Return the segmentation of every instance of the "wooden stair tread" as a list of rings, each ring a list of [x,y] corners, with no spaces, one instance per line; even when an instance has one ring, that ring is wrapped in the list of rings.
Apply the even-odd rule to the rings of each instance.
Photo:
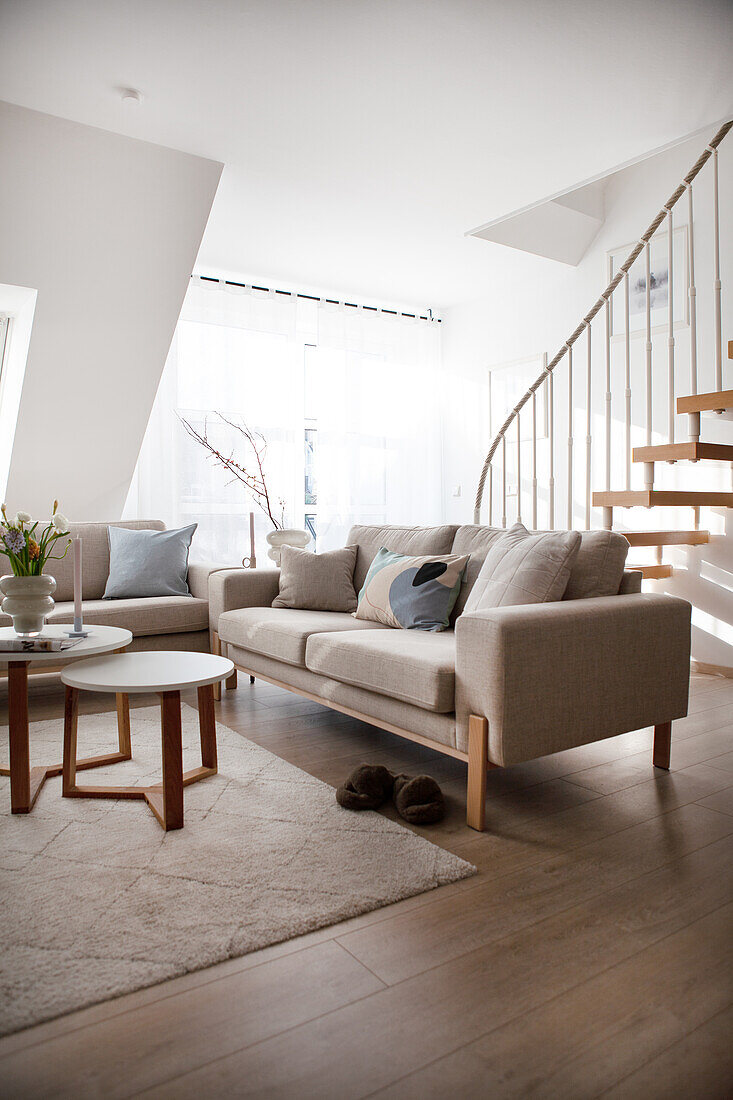
[[[702,460],[723,461],[733,461],[733,445],[689,441],[680,443],[638,447],[633,449],[633,462],[678,461],[698,461]]]
[[[677,398],[677,413],[689,413],[725,410],[733,408],[733,390],[723,390]]]
[[[652,507],[656,506],[717,507],[733,507],[733,492],[680,491],[676,490],[651,490],[626,490],[593,492],[593,506],[618,507]]]
[[[705,544],[709,542],[709,532],[700,530],[685,531],[675,530],[663,530],[646,532],[630,531],[619,531],[628,541],[631,546],[695,545]]]
[[[641,572],[644,579],[659,579],[671,576],[673,572],[673,567],[669,564],[651,564],[639,565],[630,563],[625,566],[628,571]]]

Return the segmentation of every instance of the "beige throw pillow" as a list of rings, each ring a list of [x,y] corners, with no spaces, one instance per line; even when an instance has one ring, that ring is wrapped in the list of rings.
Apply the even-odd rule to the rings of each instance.
[[[319,554],[286,545],[281,548],[281,568],[278,594],[271,606],[298,609],[343,612],[352,612],[356,610],[357,600],[353,582],[353,577],[357,554],[357,546],[350,546]]]
[[[491,545],[465,606],[465,612],[504,606],[557,601],[562,599],[569,580],[572,567],[579,550],[581,538],[579,533],[573,531],[530,534],[521,523],[517,523]]]

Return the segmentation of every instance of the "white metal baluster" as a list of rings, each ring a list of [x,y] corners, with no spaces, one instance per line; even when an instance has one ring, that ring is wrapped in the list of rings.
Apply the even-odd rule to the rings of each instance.
[[[532,393],[532,529],[537,530],[537,421],[536,398],[536,393],[534,390]]]
[[[592,454],[592,354],[591,347],[592,339],[590,322],[587,322],[587,358],[586,381],[586,508],[586,529],[589,530],[591,525],[591,476]]]
[[[631,394],[630,343],[630,303],[629,278],[628,271],[625,272],[624,283],[625,327],[625,459],[626,490],[630,490],[631,486]]]
[[[502,527],[506,529],[507,521],[506,507],[507,493],[506,460],[506,438],[502,434],[502,478],[503,482],[502,487]]]
[[[673,291],[674,287],[673,268],[673,218],[672,209],[668,207],[668,341],[668,440],[670,444],[674,444],[675,430],[675,383],[674,370],[675,350],[674,327],[674,298]]]
[[[567,529],[572,531],[573,525],[573,373],[573,359],[572,346],[568,342],[567,346],[568,352],[568,444],[567,477]]]
[[[549,407],[548,411],[549,427],[549,478],[548,509],[549,529],[553,530],[555,526],[555,489],[554,466],[554,376],[550,371],[548,385],[548,399]],[[546,372],[547,370],[547,353],[543,356]]]
[[[517,452],[516,463],[517,467],[516,471],[517,483],[517,505],[516,520],[518,523],[522,521],[521,510],[521,446],[520,409],[516,413],[517,435]]]
[[[720,251],[719,228],[718,155],[718,151],[715,147],[712,152],[713,172],[714,262],[714,318],[715,340],[715,388],[718,392],[723,389],[722,374],[722,337],[721,304]]]
[[[647,446],[651,446],[652,442],[653,414],[652,403],[652,350],[651,327],[651,304],[650,281],[651,277],[650,260],[650,243],[648,239],[645,243],[645,302],[646,324],[646,342],[645,346],[646,354],[646,442]]]
[[[689,182],[687,186],[688,196],[688,250],[689,286],[690,330],[690,394],[697,394],[698,390],[697,381],[697,346],[696,323],[696,293],[694,267],[694,230],[692,186]]]
[[[605,479],[607,492],[611,490],[611,402],[612,398],[611,389],[611,341],[610,337],[611,327],[611,308],[609,295],[605,303],[605,357],[606,379],[605,406],[605,427],[606,433],[605,444],[606,460]]]

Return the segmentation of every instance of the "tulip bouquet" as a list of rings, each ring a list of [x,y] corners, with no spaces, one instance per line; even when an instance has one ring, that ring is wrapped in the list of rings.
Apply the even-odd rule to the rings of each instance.
[[[58,501],[54,501],[52,518],[43,529],[39,531],[39,521],[33,521],[29,513],[20,511],[12,518],[8,517],[5,503],[0,509],[2,524],[0,528],[0,553],[8,557],[12,571],[15,576],[37,576],[42,574],[47,560],[59,560],[64,557],[70,544],[69,523],[65,516],[58,512]],[[54,553],[53,550],[60,550],[63,545],[63,553]]]

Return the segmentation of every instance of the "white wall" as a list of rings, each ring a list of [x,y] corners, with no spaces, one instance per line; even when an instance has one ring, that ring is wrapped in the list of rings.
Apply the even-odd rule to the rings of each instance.
[[[636,241],[698,156],[707,139],[702,136],[614,177],[606,194],[606,222],[577,269],[479,241],[475,245],[486,249],[486,265],[493,270],[493,293],[444,311],[444,365],[456,383],[456,399],[445,412],[445,516],[451,522],[471,522],[477,481],[490,440],[488,416],[488,367],[547,351],[551,359],[608,283],[607,250]],[[664,558],[675,565],[675,575],[667,581],[645,582],[645,587],[684,596],[693,603],[693,656],[704,662],[733,668],[733,519],[727,510],[704,509],[701,525],[713,532],[709,546],[667,550]],[[708,165],[695,186],[695,229],[700,391],[713,389],[711,173]],[[723,341],[733,338],[733,211],[729,198],[733,178],[733,137],[728,137],[720,149]],[[579,413],[585,408],[585,336],[578,342],[574,365],[575,395],[574,526],[585,526],[585,424]],[[730,465],[657,466],[657,488],[731,489]],[[594,336],[593,489],[604,489],[603,418],[603,317]],[[560,364],[556,384],[557,525],[566,523],[567,368]],[[613,343],[613,488],[624,489],[623,414],[623,340]],[[634,509],[615,511],[616,527],[641,530],[692,527],[691,509]],[[654,442],[667,442],[667,333],[654,335]],[[645,443],[644,338],[631,339],[633,446]],[[689,392],[689,327],[675,330],[677,394]],[[713,417],[703,417],[702,438],[715,442],[733,442],[733,424]],[[546,524],[546,453],[541,455],[539,526]],[[529,448],[523,450],[524,522],[529,522]],[[675,208],[675,226],[687,223],[687,205],[684,199]],[[632,488],[643,488],[643,469],[639,464],[632,469]],[[724,358],[724,386],[733,387],[733,363]],[[686,418],[677,417],[675,438],[686,439]],[[632,550],[631,559],[653,561],[644,551]],[[510,502],[509,523],[515,519],[515,501]],[[602,525],[599,509],[592,525]],[[451,495],[460,483],[461,497]]]
[[[78,520],[119,518],[180,308],[221,173],[219,163],[0,102],[0,209],[3,213],[0,246],[0,282],[37,289],[37,303],[7,487],[8,505],[44,516],[57,496],[66,514]]]

